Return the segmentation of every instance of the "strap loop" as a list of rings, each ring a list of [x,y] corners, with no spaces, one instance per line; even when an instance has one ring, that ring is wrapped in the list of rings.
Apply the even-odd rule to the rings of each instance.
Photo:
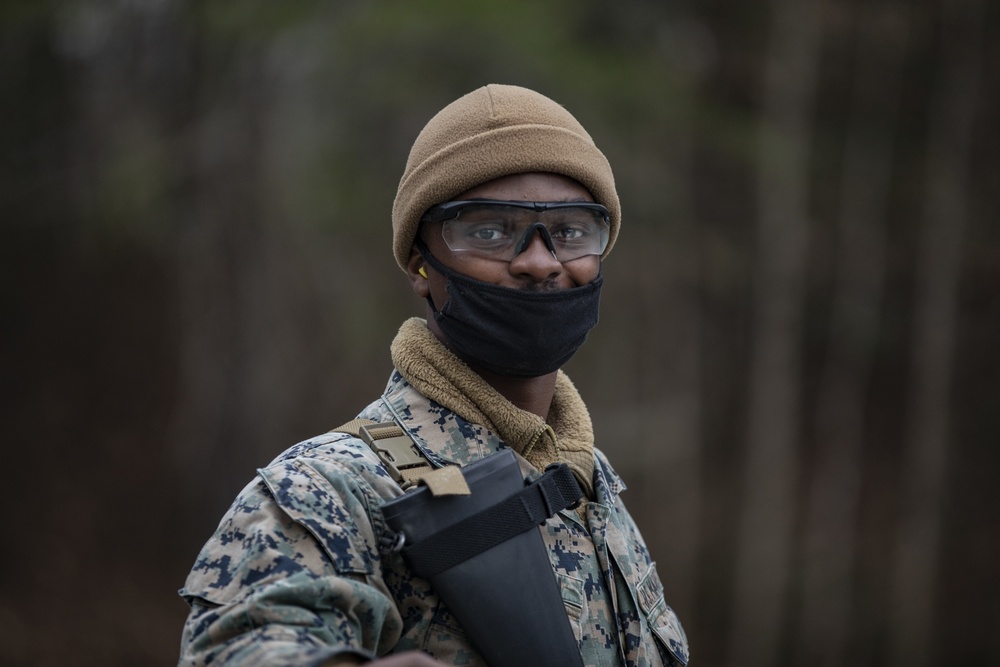
[[[414,571],[422,577],[429,578],[542,523],[559,511],[576,506],[584,494],[567,464],[557,464],[548,467],[543,476],[517,493],[500,502],[446,528],[415,544],[403,547],[403,552]]]

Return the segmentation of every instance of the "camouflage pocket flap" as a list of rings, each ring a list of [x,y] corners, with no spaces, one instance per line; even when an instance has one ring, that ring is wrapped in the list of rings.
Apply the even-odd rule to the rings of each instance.
[[[300,461],[290,461],[258,471],[279,506],[293,520],[305,528],[319,543],[339,573],[371,574],[374,568],[362,531],[371,532],[363,506],[356,498],[338,492],[328,480],[307,464]]]
[[[688,644],[686,635],[676,614],[665,602],[663,587],[656,570],[655,565],[651,565],[648,571],[637,586],[637,595],[640,606],[646,615],[652,631],[677,662],[685,666],[688,661]]]

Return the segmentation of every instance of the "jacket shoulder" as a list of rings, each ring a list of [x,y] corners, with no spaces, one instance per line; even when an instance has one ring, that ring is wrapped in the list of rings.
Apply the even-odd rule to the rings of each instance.
[[[402,493],[369,447],[359,439],[344,433],[328,433],[299,443],[256,472],[257,476],[242,490],[199,555],[181,592],[187,599],[198,597],[218,604],[240,598],[254,588],[303,569],[318,575],[344,574],[371,575],[378,562],[378,539],[386,531],[378,507],[384,499]]]

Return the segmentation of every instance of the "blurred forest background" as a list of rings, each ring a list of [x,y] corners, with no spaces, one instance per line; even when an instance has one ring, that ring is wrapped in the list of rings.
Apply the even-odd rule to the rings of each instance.
[[[601,323],[568,369],[591,408],[599,441],[629,486],[625,498],[651,545],[671,602],[687,627],[695,666],[1000,665],[1000,69],[1000,4],[986,0],[528,1],[5,0],[0,7],[0,295],[5,519],[0,616],[1,665],[174,665],[186,606],[176,594],[199,549],[240,487],[285,447],[350,419],[381,392],[390,371],[388,345],[402,319],[423,311],[391,257],[390,206],[411,142],[429,117],[452,99],[490,81],[531,86],[567,106],[592,134],[614,166],[624,211],[622,238],[606,263]]]

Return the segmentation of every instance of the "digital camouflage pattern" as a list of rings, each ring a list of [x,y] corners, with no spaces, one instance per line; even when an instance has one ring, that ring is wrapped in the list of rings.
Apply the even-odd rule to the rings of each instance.
[[[484,665],[457,623],[424,581],[411,574],[399,554],[384,548],[392,536],[379,511],[380,504],[403,493],[365,443],[345,433],[329,433],[293,446],[265,468],[240,494],[199,556],[180,593],[192,608],[183,632],[180,664],[317,665],[346,652],[370,658],[417,648],[451,665]],[[587,667],[679,665],[687,663],[687,641],[676,615],[664,601],[663,588],[641,536],[618,496],[625,487],[602,453],[596,451],[595,500],[555,515],[542,526],[542,533],[584,661]],[[498,451],[503,445],[495,435],[422,396],[394,371],[383,396],[359,416],[379,422],[397,420],[432,462],[464,465]],[[530,478],[540,474],[521,459]]]

